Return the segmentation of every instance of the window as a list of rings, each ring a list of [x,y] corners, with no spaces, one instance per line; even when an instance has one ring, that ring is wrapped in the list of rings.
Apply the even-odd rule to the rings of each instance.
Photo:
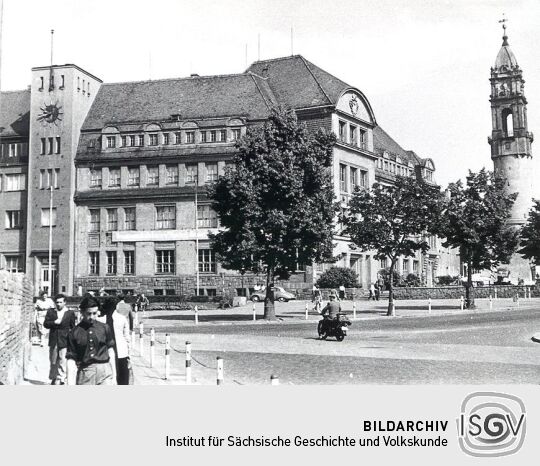
[[[166,274],[175,273],[175,250],[156,250],[156,273],[161,274]]]
[[[147,169],[147,185],[158,185],[159,183],[159,167],[157,166],[148,166]]]
[[[126,147],[127,145],[128,140],[127,136],[123,135],[122,135],[120,140],[121,142],[121,147]]]
[[[340,177],[340,190],[343,192],[347,192],[347,178],[346,180],[347,169],[346,165],[342,164],[339,165]]]
[[[44,88],[44,77],[40,77],[40,86],[39,90],[42,91]]]
[[[408,259],[404,259],[402,263],[402,275],[407,276],[409,273],[409,261]]]
[[[428,181],[432,181],[433,177],[432,175],[433,175],[432,171],[428,170],[426,170],[425,173],[425,179]]]
[[[106,139],[106,147],[109,148],[115,148],[116,146],[116,137],[114,136],[107,136]]]
[[[217,131],[213,130],[210,133],[210,142],[214,143],[217,142]]]
[[[130,187],[139,187],[140,183],[140,172],[139,167],[128,168],[128,181],[127,185]]]
[[[6,186],[5,189],[7,191],[24,191],[26,188],[26,174],[6,174],[5,177]]]
[[[20,273],[24,272],[24,269],[22,263],[22,258],[19,256],[5,256],[5,266],[7,271],[11,273]]]
[[[111,209],[107,209],[107,231],[117,231],[118,229],[118,211],[115,207]]]
[[[9,210],[7,211],[6,212],[6,223],[5,228],[8,229],[18,229],[22,228],[22,211],[20,210]]]
[[[61,150],[61,139],[60,137],[56,137],[55,140],[56,145],[55,149],[55,153],[58,154],[60,154]]]
[[[48,155],[53,154],[54,140],[54,138],[50,137],[48,139],[47,137],[48,147],[47,153],[50,154]]]
[[[50,189],[52,183],[53,189],[58,189],[58,183],[59,169],[47,169],[43,170],[40,170],[40,189]]]
[[[176,210],[175,206],[156,206],[156,229],[174,229],[176,226]]]
[[[90,171],[90,187],[93,188],[101,188],[102,186],[102,170],[100,169],[94,169]]]
[[[193,131],[190,131],[186,132],[186,143],[191,144],[193,144],[195,141],[195,134]]]
[[[165,145],[169,145],[170,141],[170,138],[169,133],[164,133],[163,136],[163,144]]]
[[[109,170],[109,181],[108,186],[112,188],[119,187],[121,186],[121,173],[120,169],[116,168],[112,169],[111,167]]]
[[[367,149],[367,132],[364,130],[360,129],[359,133],[360,137],[360,147],[363,149]]]
[[[350,167],[350,179],[351,191],[355,189],[358,185],[358,169],[353,167]]]
[[[130,275],[134,274],[135,266],[135,251],[131,250],[127,251],[124,251],[124,274],[126,274]]]
[[[232,139],[233,141],[237,141],[241,136],[241,130],[237,128],[233,129],[232,130]]]
[[[350,139],[350,143],[354,145],[357,145],[357,127],[354,125],[350,125],[349,129]]]
[[[99,275],[99,251],[90,251],[89,254],[89,274],[92,275]]]
[[[218,222],[217,213],[212,209],[210,205],[197,205],[197,226],[200,228],[217,228]]]
[[[108,251],[106,252],[107,260],[107,274],[112,275],[118,274],[117,273],[117,252],[115,251]]]
[[[134,135],[129,135],[128,138],[128,146],[130,146],[132,147],[136,145],[136,136]]]
[[[218,177],[218,167],[217,163],[206,163],[206,182],[209,183],[217,181]]]
[[[418,274],[419,270],[419,261],[417,260],[413,260],[413,273]]]
[[[41,138],[40,153],[42,155],[44,155],[46,152],[47,143],[46,138]]]
[[[346,142],[346,123],[342,121],[339,121],[339,133],[338,137],[340,141],[345,142]]]
[[[150,146],[154,146],[158,145],[158,134],[153,133],[149,135],[149,144]]]
[[[218,141],[221,142],[226,142],[227,138],[227,135],[226,130],[220,130],[218,133]]]
[[[175,137],[175,144],[181,144],[181,134],[180,132],[176,132],[174,133]]]
[[[201,131],[200,134],[200,139],[201,143],[204,143],[208,142],[207,133],[206,131]]]
[[[360,170],[360,186],[363,188],[367,188],[368,186],[368,172],[364,170]]]
[[[214,252],[210,249],[199,249],[199,255],[198,262],[199,272],[216,273],[216,265],[215,256]]]
[[[140,147],[144,146],[144,135],[138,135],[137,140],[137,146],[141,146]]]
[[[198,169],[198,165],[196,164],[188,164],[190,165],[186,165],[186,177],[185,182],[188,183],[195,183],[197,180]]]
[[[136,228],[136,211],[134,207],[128,207],[130,208],[125,207],[124,210],[125,217],[124,224],[124,229],[127,230],[135,230]]]
[[[92,232],[99,232],[100,230],[100,210],[98,209],[90,209],[89,214],[90,212],[90,226],[89,231]]]
[[[380,262],[381,269],[386,269],[388,266],[388,262],[387,258],[383,258],[385,259],[381,259]]]
[[[49,208],[42,208],[41,211],[41,226],[45,227],[52,226],[56,226],[56,208],[52,208],[52,216]]]
[[[177,185],[178,183],[179,178],[178,171],[178,165],[167,165],[166,168],[166,184],[171,185]]]

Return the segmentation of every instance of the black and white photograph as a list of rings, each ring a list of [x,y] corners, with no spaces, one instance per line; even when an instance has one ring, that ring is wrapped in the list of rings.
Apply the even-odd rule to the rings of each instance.
[[[0,385],[299,386],[342,385],[539,385],[540,379],[540,158],[533,136],[540,126],[540,2],[531,0],[289,1],[276,0],[34,1],[2,0],[0,23]]]

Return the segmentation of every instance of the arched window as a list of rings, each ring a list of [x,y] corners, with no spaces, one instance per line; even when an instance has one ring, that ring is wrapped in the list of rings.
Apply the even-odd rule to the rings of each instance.
[[[513,137],[514,133],[513,117],[512,110],[507,108],[503,110],[502,114],[502,118],[503,130],[507,138],[508,137]]]

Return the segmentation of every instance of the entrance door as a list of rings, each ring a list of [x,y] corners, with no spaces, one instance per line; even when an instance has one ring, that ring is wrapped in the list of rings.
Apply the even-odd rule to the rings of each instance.
[[[53,257],[50,269],[51,269],[51,276],[49,276],[49,262],[48,257],[40,260],[41,264],[40,285],[40,289],[46,291],[50,296],[54,296],[58,292],[57,285],[57,279],[58,275],[57,266],[57,259]]]

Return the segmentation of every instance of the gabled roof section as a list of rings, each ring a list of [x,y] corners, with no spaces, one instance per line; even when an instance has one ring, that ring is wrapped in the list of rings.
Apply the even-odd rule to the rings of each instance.
[[[245,116],[251,119],[262,119],[267,117],[269,112],[269,104],[256,80],[249,74],[181,78],[161,80],[103,84],[100,89],[83,125],[82,130],[100,129],[109,124],[149,121],[162,121],[171,119],[171,115],[179,115],[183,119],[193,119],[232,116]]]
[[[29,137],[29,129],[30,123],[29,119],[30,109],[30,90],[23,90],[19,91],[0,92],[0,137],[12,137],[16,136]]]
[[[416,166],[422,163],[423,159],[416,155],[416,153],[412,151],[403,149],[390,135],[383,130],[381,126],[377,126],[373,129],[374,147],[374,151],[379,155],[386,151],[390,154],[400,157],[403,163],[406,164],[409,162]]]
[[[330,105],[335,105],[344,90],[352,87],[313,64],[300,55],[259,61],[252,64],[247,71],[266,79],[276,98],[280,104],[296,109]]]

